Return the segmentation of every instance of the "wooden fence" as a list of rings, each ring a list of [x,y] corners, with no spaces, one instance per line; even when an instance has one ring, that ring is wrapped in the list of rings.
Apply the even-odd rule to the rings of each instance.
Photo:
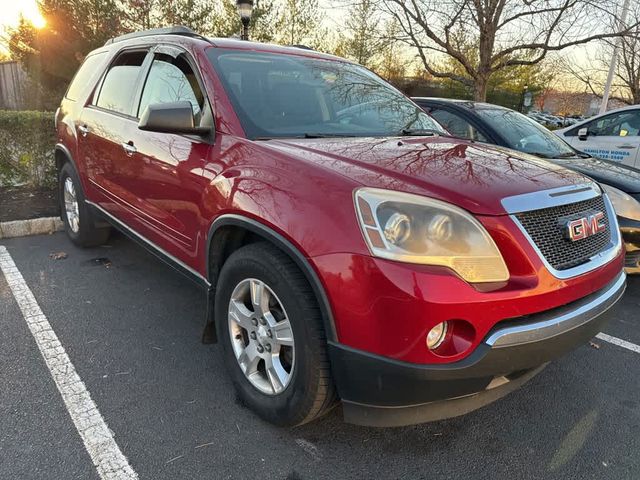
[[[0,62],[0,110],[20,110],[25,108],[27,85],[29,81],[26,74],[18,62],[12,61]]]

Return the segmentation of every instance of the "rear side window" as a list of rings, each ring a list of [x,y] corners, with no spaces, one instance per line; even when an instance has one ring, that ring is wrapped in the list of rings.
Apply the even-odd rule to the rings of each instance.
[[[187,101],[191,103],[196,122],[199,122],[204,104],[204,95],[193,70],[182,54],[176,58],[163,54],[158,54],[153,61],[142,95],[138,113],[138,117],[144,112],[148,105],[183,101]]]
[[[143,63],[147,53],[146,51],[136,51],[134,52],[127,52],[120,54],[112,65],[104,78],[102,85],[95,104],[99,107],[116,112],[128,115],[132,115],[133,108],[132,107],[133,97],[135,93],[135,85]]]
[[[87,57],[82,64],[73,79],[65,96],[68,100],[76,101],[78,100],[83,89],[87,87],[91,80],[98,76],[98,68],[104,59],[107,52],[102,52]]]

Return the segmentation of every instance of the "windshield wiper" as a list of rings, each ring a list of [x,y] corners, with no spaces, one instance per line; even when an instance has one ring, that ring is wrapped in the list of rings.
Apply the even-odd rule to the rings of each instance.
[[[409,129],[405,128],[400,131],[401,136],[429,136],[442,135],[442,132],[435,129]]]
[[[578,154],[573,152],[567,152],[555,156],[555,158],[573,158],[578,157]]]
[[[350,138],[358,136],[356,135],[350,134],[330,133],[305,132],[301,137],[310,139],[319,138]]]
[[[531,155],[540,157],[546,159],[551,159],[556,157],[541,152],[529,151],[524,151],[523,149],[523,153],[525,153]]]
[[[297,139],[304,138],[308,139],[331,138],[351,138],[356,137],[359,135],[345,134],[338,134],[318,133],[312,132],[314,133],[306,133],[302,134],[290,135],[283,136],[279,135],[271,137],[267,136],[262,136],[254,137],[253,140],[258,141],[266,141],[280,139]]]

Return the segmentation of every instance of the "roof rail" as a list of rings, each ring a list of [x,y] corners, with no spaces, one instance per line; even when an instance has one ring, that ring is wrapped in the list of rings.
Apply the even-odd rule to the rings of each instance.
[[[105,46],[111,44],[136,38],[158,35],[178,35],[198,38],[210,42],[207,38],[184,26],[174,26],[172,27],[158,28],[124,34],[110,39],[106,41]]]

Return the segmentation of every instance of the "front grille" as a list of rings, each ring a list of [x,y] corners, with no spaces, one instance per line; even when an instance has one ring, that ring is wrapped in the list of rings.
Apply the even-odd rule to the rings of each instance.
[[[556,270],[566,270],[588,262],[590,258],[606,249],[610,242],[611,236],[609,218],[603,198],[599,196],[585,201],[516,214],[517,219],[526,231],[549,264]],[[603,212],[605,216],[604,221],[607,227],[604,231],[580,240],[572,241],[565,236],[565,225],[567,221],[587,216],[597,212]]]

